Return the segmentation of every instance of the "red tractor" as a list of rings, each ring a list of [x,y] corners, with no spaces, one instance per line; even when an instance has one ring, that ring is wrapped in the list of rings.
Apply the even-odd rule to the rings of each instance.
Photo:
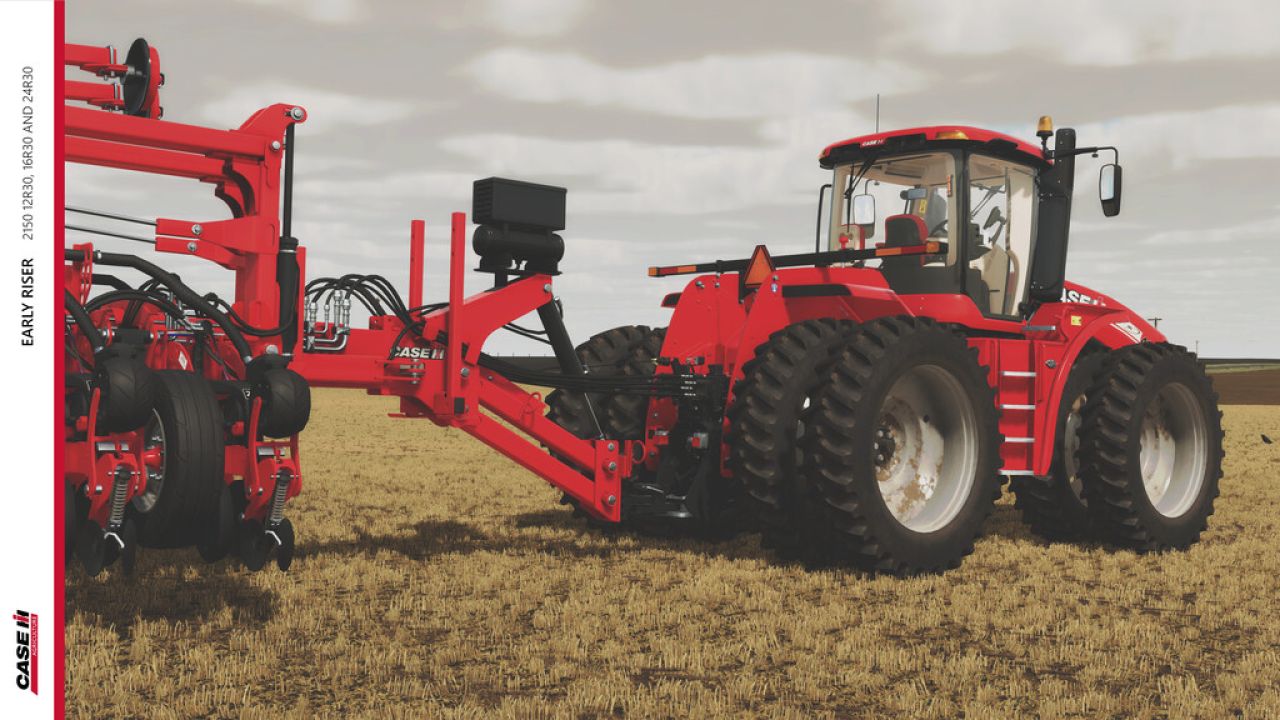
[[[584,358],[621,375],[723,372],[730,382],[726,398],[702,419],[664,398],[643,405],[623,396],[605,400],[606,435],[642,439],[651,458],[623,492],[628,504],[707,521],[740,504],[750,508],[767,544],[785,556],[850,563],[872,571],[911,572],[953,568],[967,552],[1008,477],[1024,518],[1036,533],[1048,539],[1101,539],[1141,550],[1186,547],[1197,539],[1213,509],[1223,456],[1221,422],[1212,385],[1198,360],[1121,303],[1064,279],[1076,156],[1116,149],[1077,146],[1073,129],[1053,130],[1045,117],[1039,126],[1041,148],[996,132],[957,126],[917,128],[858,137],[830,145],[819,159],[833,174],[828,215],[819,204],[819,235],[814,253],[771,257],[762,246],[747,260],[651,268],[650,275],[698,274],[685,288],[662,302],[675,310],[666,331],[622,328],[602,334],[580,349]],[[1114,162],[1100,171],[1100,195],[1106,216],[1120,212],[1121,170]],[[581,435],[590,430],[571,397],[553,395],[552,413]]]
[[[493,289],[463,297],[467,218],[453,214],[448,300],[423,303],[423,222],[413,222],[408,300],[378,274],[305,280],[306,249],[291,234],[295,127],[307,113],[286,103],[263,108],[237,130],[214,130],[160,120],[158,55],[140,40],[122,64],[111,49],[67,46],[67,61],[109,83],[66,83],[66,95],[110,111],[67,107],[67,160],[192,179],[213,185],[232,217],[205,221],[137,218],[71,206],[70,212],[153,227],[149,237],[68,224],[68,228],[153,243],[156,250],[206,258],[236,273],[236,297],[230,302],[197,291],[146,259],[80,245],[67,249],[67,541],[91,573],[142,546],[196,545],[210,562],[233,552],[255,570],[273,553],[288,568],[295,540],[284,504],[302,489],[297,436],[308,420],[310,386],[347,387],[400,398],[401,414],[463,429],[546,480],[592,522],[715,535],[757,528],[779,555],[893,573],[930,572],[958,565],[1009,477],[1024,516],[1038,534],[1054,539],[1094,537],[1141,550],[1185,547],[1197,539],[1211,512],[1221,471],[1222,430],[1212,385],[1195,358],[1115,300],[1064,280],[1076,156],[1115,148],[1076,148],[1074,131],[1040,126],[1041,147],[977,128],[948,126],[880,133],[833,144],[820,157],[834,179],[822,189],[815,251],[773,256],[761,245],[748,258],[649,269],[652,276],[696,275],[683,290],[662,300],[674,312],[667,328],[620,326],[573,347],[552,290],[565,249],[565,190],[494,177],[474,183],[472,246]],[[483,353],[489,335],[503,329],[547,342],[555,352],[558,371],[532,370]],[[1104,213],[1120,211],[1121,172],[1113,162],[1099,176]],[[128,267],[149,278],[136,288],[98,269]],[[369,311],[367,328],[350,322],[353,302]],[[515,383],[558,388],[545,399]],[[542,330],[513,324],[536,311]]]

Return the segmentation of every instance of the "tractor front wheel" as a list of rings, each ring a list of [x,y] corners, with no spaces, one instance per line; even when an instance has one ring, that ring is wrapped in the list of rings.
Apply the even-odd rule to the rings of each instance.
[[[1000,437],[994,393],[984,368],[964,338],[943,326],[924,318],[888,317],[861,325],[837,357],[824,387],[816,395],[805,445],[808,456],[803,470],[820,499],[839,559],[868,571],[904,575],[953,569],[973,549],[973,542],[1000,493]]]
[[[1055,435],[1055,449],[1049,475],[1045,476],[1014,476],[1011,484],[1016,500],[1016,506],[1033,533],[1049,541],[1073,541],[1087,538],[1091,533],[1091,522],[1083,492],[1083,484],[1078,460],[1079,434],[1083,409],[1088,399],[1088,393],[1102,365],[1105,353],[1087,351],[1077,358],[1070,371],[1061,398]]]
[[[1142,343],[1110,352],[1085,405],[1080,435],[1080,451],[1085,494],[1092,519],[1113,542],[1141,551],[1186,548],[1198,539],[1213,511],[1224,455],[1221,416],[1211,381],[1194,355],[1178,345]]]

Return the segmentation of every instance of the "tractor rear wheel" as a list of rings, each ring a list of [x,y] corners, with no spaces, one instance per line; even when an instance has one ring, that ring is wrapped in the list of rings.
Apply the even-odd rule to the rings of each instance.
[[[548,418],[579,438],[595,438],[602,432],[604,437],[620,438],[619,428],[612,428],[605,407],[616,398],[606,395],[592,393],[588,404],[588,394],[560,389],[556,389],[547,396]],[[652,333],[648,326],[632,326],[619,327],[598,333],[575,349],[588,374],[600,376],[616,376],[624,373],[624,365],[634,349]],[[575,500],[565,493],[560,503],[574,506],[574,516],[586,516]],[[587,516],[590,525],[602,524]]]
[[[156,373],[159,385],[154,411],[144,428],[144,456],[147,478],[145,491],[133,499],[131,510],[137,522],[139,543],[147,547],[171,548],[188,546],[205,540],[217,517],[219,493],[223,490],[224,442],[222,415],[217,400],[207,380],[196,374],[174,370],[163,370]]]
[[[606,423],[611,433],[608,437],[623,440],[643,440],[647,422],[647,415],[650,397],[642,395],[621,394],[613,397],[605,408]],[[638,343],[634,345],[630,354],[622,363],[622,374],[632,376],[653,376],[665,337],[666,328],[651,328]]]
[[[824,381],[833,359],[857,326],[851,320],[813,319],[783,327],[757,348],[753,358],[744,365],[742,379],[734,387],[734,401],[728,410],[728,463],[735,479],[742,484],[761,530],[763,544],[787,558],[798,558],[807,544],[812,551],[821,541],[811,535],[813,508],[809,493],[804,489],[800,472],[804,456],[800,448],[807,427],[805,416],[814,395]]]
[[[1080,450],[1085,492],[1091,517],[1112,542],[1142,551],[1185,548],[1197,540],[1214,508],[1224,455],[1221,416],[1211,381],[1194,355],[1178,345],[1142,343],[1110,352],[1085,404],[1080,435]]]
[[[973,542],[1000,493],[1000,436],[994,392],[988,381],[988,372],[963,337],[928,319],[890,316],[861,325],[840,352],[811,409],[803,471],[818,495],[839,559],[869,571],[902,574],[934,572],[956,567],[973,548]]]
[[[1049,476],[1014,476],[1010,485],[1016,499],[1015,504],[1033,533],[1049,541],[1071,541],[1087,538],[1091,533],[1091,525],[1078,462],[1079,434],[1083,408],[1088,398],[1088,393],[1103,362],[1104,353],[1085,351],[1073,364],[1062,394],[1055,435],[1055,448]]]
[[[589,394],[558,389],[548,395],[546,401],[549,407],[547,417],[580,438],[597,437],[597,430],[603,432],[605,437],[618,438],[611,431],[604,408],[613,399],[609,396],[595,393]],[[630,325],[607,330],[597,334],[576,348],[578,356],[588,374],[599,376],[614,376],[624,374],[624,365],[634,348],[650,334],[650,327]]]

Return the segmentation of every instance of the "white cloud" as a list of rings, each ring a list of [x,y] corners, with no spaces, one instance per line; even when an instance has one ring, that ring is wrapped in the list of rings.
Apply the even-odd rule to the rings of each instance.
[[[304,129],[310,136],[341,127],[371,127],[394,122],[410,117],[416,106],[409,101],[364,97],[327,90],[279,82],[261,82],[238,86],[221,98],[205,105],[201,111],[202,117],[215,126],[237,126],[255,112],[265,106],[276,102],[295,103],[305,108],[308,114]]]
[[[1174,61],[1220,57],[1256,57],[1280,53],[1280,4],[1226,0],[1174,0],[1158,3],[1105,0],[1077,0],[1055,6],[1003,0],[973,0],[961,3],[941,3],[930,0],[904,0],[884,4],[887,26],[902,28],[892,35],[892,45],[898,49],[941,55],[997,55],[1018,49],[1079,65],[1115,66],[1153,60]]]
[[[487,0],[484,14],[490,23],[506,34],[526,37],[559,35],[576,26],[587,8],[586,0]]]
[[[342,203],[359,201],[361,205],[377,202],[403,207],[406,201],[420,203],[434,199],[454,201],[468,200],[471,196],[472,182],[480,176],[475,173],[467,173],[440,171],[402,171],[382,174],[371,177],[346,177],[309,179],[298,187],[299,197],[310,197],[327,202],[324,212],[349,215],[351,210]]]
[[[1273,101],[1265,104],[1226,106],[1203,110],[1133,115],[1076,127],[1081,145],[1117,145],[1122,159],[1138,157],[1151,166],[1163,168],[1183,168],[1196,161],[1215,159],[1237,159],[1280,156],[1280,136],[1273,129],[1280,126],[1280,103]]]
[[[485,89],[520,101],[618,107],[665,115],[706,119],[752,118],[838,110],[853,101],[867,98],[884,89],[903,92],[921,87],[923,74],[900,64],[794,52],[751,55],[711,55],[695,60],[632,68],[606,66],[574,53],[537,51],[519,48],[505,48],[492,51],[469,64],[465,70]]]
[[[253,4],[280,8],[293,12],[318,23],[335,25],[349,23],[365,17],[365,9],[359,0],[239,0]]]
[[[848,137],[867,125],[851,114],[830,114],[815,122],[779,118],[766,123],[761,133],[772,142],[764,146],[666,145],[624,140],[571,141],[504,134],[467,135],[442,140],[441,147],[464,157],[478,175],[546,173],[587,178],[569,197],[571,213],[628,213],[685,215],[744,210],[766,206],[812,204],[825,174],[817,166],[817,154],[834,137]]]

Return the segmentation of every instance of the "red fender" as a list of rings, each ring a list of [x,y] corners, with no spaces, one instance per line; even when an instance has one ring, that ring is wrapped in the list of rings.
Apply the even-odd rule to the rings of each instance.
[[[1038,476],[1048,474],[1056,444],[1057,417],[1070,370],[1090,341],[1095,340],[1111,350],[1142,342],[1165,343],[1166,337],[1147,321],[1125,306],[1107,297],[1083,287],[1068,283],[1068,291],[1077,293],[1076,297],[1085,296],[1089,301],[1051,303],[1041,306],[1029,321],[1028,325],[1055,326],[1066,339],[1065,344],[1039,343],[1043,361],[1053,361],[1059,370],[1051,375],[1044,375],[1045,381],[1039,386],[1039,396],[1045,399],[1042,410],[1036,411],[1036,444],[1033,469]]]

